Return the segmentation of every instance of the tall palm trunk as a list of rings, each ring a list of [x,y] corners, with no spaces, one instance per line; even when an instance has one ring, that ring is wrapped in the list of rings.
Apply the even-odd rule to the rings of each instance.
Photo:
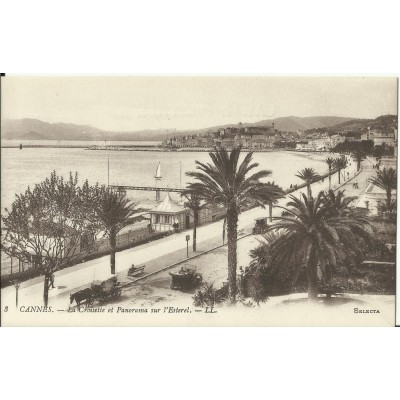
[[[311,251],[310,257],[309,257],[306,268],[307,268],[308,291],[308,297],[309,301],[316,301],[316,300],[318,296],[318,284],[317,263],[316,259],[314,256],[314,251]]]
[[[325,268],[325,283],[328,288],[331,288],[332,286],[332,269],[331,265],[327,264]],[[332,294],[328,293],[328,297],[331,297],[331,295]]]
[[[340,174],[341,170],[339,168],[338,173],[338,183],[340,184],[341,183],[340,180]]]
[[[391,208],[391,189],[389,189],[387,190],[386,191],[387,200],[386,198],[387,205],[387,209],[390,210]]]
[[[329,190],[331,190],[331,168],[329,168]]]
[[[272,215],[273,205],[271,201],[269,204],[269,217],[271,223],[272,221]]]
[[[307,196],[309,200],[311,199],[312,195],[311,189],[311,185],[309,182],[307,185]]]
[[[232,304],[236,301],[237,284],[236,279],[237,257],[237,232],[238,214],[236,209],[228,209],[227,214],[227,226],[228,248],[228,282],[229,298]]]
[[[49,273],[46,272],[45,274],[44,285],[44,290],[43,294],[44,306],[46,307],[48,306],[49,290],[49,285],[50,277]]]
[[[197,231],[198,220],[199,216],[198,211],[194,211],[194,218],[193,235],[193,252],[197,251],[196,250],[196,247]]]
[[[109,241],[110,247],[110,260],[111,270],[111,274],[115,274],[115,263],[116,243],[116,232],[115,228],[111,228],[110,233]]]

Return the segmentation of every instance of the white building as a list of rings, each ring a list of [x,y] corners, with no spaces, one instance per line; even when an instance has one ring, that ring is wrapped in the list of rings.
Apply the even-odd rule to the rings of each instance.
[[[374,133],[373,133],[368,130],[369,131],[361,135],[361,140],[364,141],[370,140],[374,140]]]
[[[325,137],[318,139],[314,139],[310,141],[309,141],[308,145],[310,146],[312,150],[317,151],[326,151],[330,149],[331,148],[330,139],[326,137]]]
[[[330,138],[330,147],[333,148],[338,144],[344,142],[346,138],[340,135],[332,135]]]
[[[380,145],[380,146],[384,144],[388,146],[394,147],[395,137],[395,133],[393,132],[386,133],[382,132],[375,132],[374,135],[374,145],[376,146]]]

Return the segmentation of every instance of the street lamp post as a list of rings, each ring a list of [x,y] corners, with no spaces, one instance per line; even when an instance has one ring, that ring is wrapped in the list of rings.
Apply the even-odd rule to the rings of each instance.
[[[13,283],[15,287],[16,291],[16,308],[18,308],[18,293],[20,285],[20,282],[17,280],[16,279]]]
[[[190,235],[186,235],[187,250],[187,258],[189,258],[189,248],[188,246],[190,238]]]

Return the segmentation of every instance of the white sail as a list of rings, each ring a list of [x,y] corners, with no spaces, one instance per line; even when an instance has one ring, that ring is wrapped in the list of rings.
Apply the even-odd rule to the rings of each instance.
[[[161,178],[161,168],[160,161],[158,165],[159,166],[157,166],[155,178]]]

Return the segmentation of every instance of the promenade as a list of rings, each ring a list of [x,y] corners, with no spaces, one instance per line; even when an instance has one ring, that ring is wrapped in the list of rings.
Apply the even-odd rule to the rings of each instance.
[[[146,264],[145,274],[150,274],[178,262],[183,262],[187,259],[186,254],[186,234],[192,236],[192,230],[185,230],[162,239],[116,253],[116,271],[120,282],[125,283],[131,282],[126,275],[131,265]],[[56,289],[51,289],[49,293],[49,305],[57,309],[66,309],[69,304],[69,294],[81,288],[88,287],[93,280],[107,279],[110,275],[110,265],[109,256],[105,256],[59,271],[55,273],[55,281]],[[191,240],[189,244],[189,256],[197,255],[223,245],[222,238],[223,220],[197,227],[197,251],[194,255],[191,249]],[[21,283],[19,291],[19,305],[43,305],[43,276]],[[251,233],[255,218],[268,216],[268,210],[259,207],[243,212],[239,217],[238,230],[242,232],[242,236]],[[364,186],[362,182],[366,181],[370,173],[368,165],[370,163],[366,160],[363,164],[363,169],[357,176],[340,188],[346,190],[346,195],[359,195],[362,191]],[[12,286],[1,289],[2,306],[15,307],[15,288]],[[321,182],[315,182],[312,186],[313,193],[328,189],[328,177]],[[245,238],[246,248],[242,250],[247,253],[249,249],[256,246],[259,242]],[[350,167],[346,169],[345,174],[349,173],[349,178],[354,177],[356,170],[356,163],[352,162]],[[337,173],[332,176],[332,189],[338,186]],[[353,190],[352,183],[356,178],[359,183],[358,194]],[[293,195],[298,196],[302,193],[306,194],[306,187],[293,192]],[[282,209],[273,208],[273,216],[280,215]],[[278,204],[282,206],[286,205],[287,197],[280,200]],[[208,265],[210,270],[215,263],[211,260]],[[240,244],[238,252],[242,251]]]

